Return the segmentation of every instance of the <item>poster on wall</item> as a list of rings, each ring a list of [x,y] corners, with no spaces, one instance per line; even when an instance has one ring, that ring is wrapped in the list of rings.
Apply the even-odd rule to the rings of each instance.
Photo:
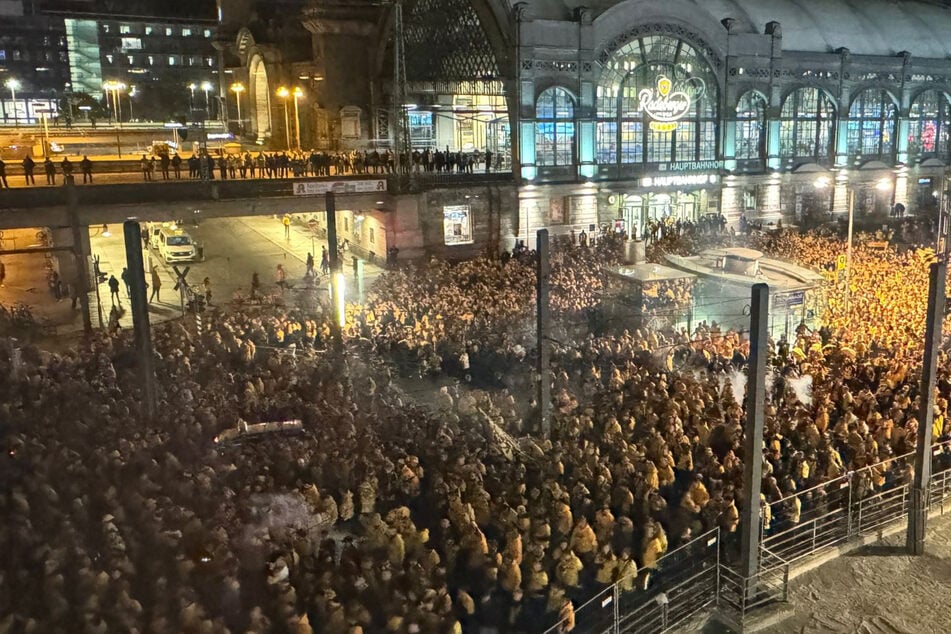
[[[469,244],[473,243],[470,207],[467,205],[456,205],[454,206],[444,206],[443,210],[444,216],[444,243],[449,246]]]
[[[352,139],[361,137],[361,129],[362,125],[361,121],[362,111],[359,107],[351,106],[347,106],[340,109],[341,133],[342,138]]]
[[[568,197],[568,204],[570,216],[573,223],[582,223],[597,219],[597,198],[593,195],[577,195]]]
[[[562,197],[553,197],[549,199],[550,208],[549,209],[550,212],[549,219],[550,224],[555,225],[565,224],[565,199]]]

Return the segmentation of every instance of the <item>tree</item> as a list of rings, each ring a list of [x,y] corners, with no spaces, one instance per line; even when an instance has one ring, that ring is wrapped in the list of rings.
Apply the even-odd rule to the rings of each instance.
[[[73,118],[78,119],[89,118],[90,120],[108,118],[108,114],[100,102],[88,94],[83,92],[75,92],[70,95],[61,97],[58,102],[58,108],[64,118],[68,121]]]

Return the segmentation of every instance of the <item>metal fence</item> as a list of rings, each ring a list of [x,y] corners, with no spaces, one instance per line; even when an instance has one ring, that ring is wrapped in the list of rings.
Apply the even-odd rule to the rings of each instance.
[[[635,576],[618,580],[574,610],[575,631],[596,634],[651,634],[665,632],[715,604],[718,592],[718,572],[720,552],[720,531],[716,527],[659,558],[654,568],[642,570]],[[547,634],[567,631],[565,621],[561,621],[546,630]]]
[[[720,617],[739,627],[756,608],[786,600],[790,570],[795,563],[825,550],[882,530],[907,520],[914,455],[910,453],[891,458],[770,503],[771,521],[762,525],[760,560],[756,575],[745,577],[727,563],[724,548],[726,534],[715,528],[659,558],[655,569],[640,572],[636,578],[617,581],[574,610],[575,631],[596,634],[662,634],[683,625],[702,612],[717,608]],[[951,440],[934,445],[928,504],[930,511],[943,513],[951,508]],[[550,634],[568,631],[562,620],[545,632]]]

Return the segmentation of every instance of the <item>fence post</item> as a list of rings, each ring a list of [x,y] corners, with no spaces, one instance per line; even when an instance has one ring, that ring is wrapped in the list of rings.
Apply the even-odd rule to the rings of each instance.
[[[761,519],[760,501],[763,455],[764,414],[766,390],[766,373],[768,346],[768,329],[769,285],[759,283],[752,286],[749,366],[746,402],[746,436],[744,448],[744,501],[741,519],[741,534],[740,571],[743,582],[744,602],[747,593],[755,593],[755,579],[759,564]]]
[[[142,383],[144,412],[149,419],[154,418],[155,414],[157,389],[155,379],[152,343],[150,333],[150,325],[142,248],[141,227],[137,220],[128,220],[123,223],[124,239],[129,280],[135,346],[138,353],[140,379]]]
[[[721,572],[720,551],[722,547],[722,543],[720,540],[720,529],[718,525],[716,528],[716,578],[716,604],[718,608],[720,605],[721,583]]]
[[[857,526],[856,535],[861,537],[862,533],[862,518],[863,500],[859,500],[857,504],[858,513],[857,516]]]
[[[925,347],[920,390],[920,407],[914,478],[911,493],[911,505],[906,537],[906,546],[910,554],[919,555],[924,554],[924,544],[927,515],[928,490],[931,476],[932,443],[937,361],[941,339],[944,311],[947,264],[944,260],[931,265]]]
[[[550,439],[551,435],[551,422],[550,418],[551,404],[550,337],[550,321],[549,288],[550,280],[549,235],[547,229],[539,229],[537,233],[537,329],[536,333],[538,350],[537,365],[538,381],[536,397],[540,415],[540,428],[543,438]]]
[[[618,583],[614,583],[612,587],[614,621],[613,634],[619,634],[620,621],[619,600],[620,595]]]
[[[846,538],[849,539],[852,537],[852,479],[849,475],[847,489],[847,506],[846,510],[847,518],[847,531]]]

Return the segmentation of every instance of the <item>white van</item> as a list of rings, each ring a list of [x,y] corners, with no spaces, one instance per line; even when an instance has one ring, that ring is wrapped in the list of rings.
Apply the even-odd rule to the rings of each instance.
[[[157,251],[159,249],[161,230],[162,232],[163,227],[169,227],[171,223],[150,223],[147,227],[148,247]]]
[[[166,263],[173,262],[177,262],[192,261],[196,259],[198,253],[196,245],[191,237],[183,230],[178,228],[162,227],[159,233],[158,243],[158,251]]]

